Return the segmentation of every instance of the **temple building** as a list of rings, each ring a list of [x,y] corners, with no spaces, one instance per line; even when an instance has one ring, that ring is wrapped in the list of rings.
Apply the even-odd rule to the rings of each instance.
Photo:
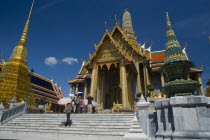
[[[60,112],[63,108],[63,106],[57,104],[58,100],[61,98],[63,98],[63,94],[60,87],[59,89],[56,84],[54,84],[52,80],[49,80],[35,73],[31,73],[29,70],[28,72],[27,54],[26,42],[28,33],[29,26],[31,14],[33,6],[33,1],[29,15],[20,40],[18,44],[14,49],[11,56],[10,57],[6,63],[2,58],[2,62],[0,64],[0,101],[5,105],[3,106],[8,106],[8,102],[15,96],[18,102],[24,101],[28,101],[30,105],[34,105],[35,101],[41,98],[42,97],[46,97],[46,101],[50,104],[52,111],[56,112]]]
[[[45,97],[47,103],[50,103],[51,109],[51,111],[56,112],[63,112],[64,108],[64,106],[58,104],[59,99],[64,97],[60,86],[59,88],[56,83],[55,85],[53,82],[54,81],[43,77],[35,73],[33,73],[31,79],[31,85],[33,93],[35,100],[39,100],[41,97]]]
[[[94,45],[96,51],[92,54],[93,55],[89,54],[89,60],[83,62],[78,74],[75,79],[67,81],[70,85],[70,94],[75,94],[79,92],[84,92],[84,99],[89,92],[93,98],[100,104],[102,108],[107,109],[113,108],[113,104],[122,104],[122,109],[129,110],[134,110],[134,100],[136,93],[147,93],[147,85],[153,85],[154,89],[154,98],[157,98],[157,95],[164,96],[160,93],[161,89],[168,80],[161,70],[161,66],[165,63],[166,56],[165,50],[156,51],[152,51],[152,47],[155,48],[155,46],[147,46],[146,42],[142,44],[138,43],[137,39],[136,39],[134,30],[132,26],[132,21],[130,13],[126,10],[123,15],[122,24],[122,29],[117,21],[116,24],[110,33],[107,28],[101,40],[98,45]],[[196,81],[201,85],[196,94],[204,95],[203,90],[202,80],[200,76],[203,70],[202,68],[196,68],[192,67],[190,71],[188,78]],[[188,55],[187,57],[186,47],[182,48],[182,53],[187,60],[189,60]],[[180,43],[176,40],[170,42],[176,45]],[[167,23],[169,19],[167,16]]]
[[[205,84],[209,87],[206,88],[206,92],[207,92],[205,95],[205,96],[210,97],[210,79],[207,80],[209,81]]]

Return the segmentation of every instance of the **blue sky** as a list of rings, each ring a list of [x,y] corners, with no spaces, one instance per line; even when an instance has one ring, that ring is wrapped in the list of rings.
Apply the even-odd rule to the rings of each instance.
[[[197,67],[203,66],[204,70],[202,76],[204,85],[210,77],[210,64],[209,59],[210,47],[210,43],[208,39],[210,35],[210,0],[204,0],[132,0],[67,0],[35,0],[34,9],[32,15],[27,43],[28,53],[28,59],[29,69],[33,68],[35,72],[49,79],[53,79],[62,89],[65,95],[69,94],[69,90],[68,79],[74,79],[82,63],[81,59],[88,60],[88,53],[94,53],[94,43],[98,44],[105,32],[104,22],[106,21],[109,29],[112,30],[115,24],[114,15],[116,14],[122,24],[122,16],[126,7],[130,11],[132,18],[134,30],[136,34],[139,43],[143,43],[147,40],[148,44],[153,43],[153,51],[162,50],[165,48],[165,35],[166,31],[165,12],[168,12],[174,29],[181,46],[188,44],[187,51],[190,60],[194,61]],[[17,44],[19,40],[28,15],[28,14],[32,0],[0,0],[0,54],[7,61],[13,49]]]

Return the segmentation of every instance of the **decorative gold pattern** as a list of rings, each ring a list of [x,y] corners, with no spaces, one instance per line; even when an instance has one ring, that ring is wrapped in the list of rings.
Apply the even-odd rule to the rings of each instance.
[[[34,102],[33,91],[32,91],[30,86],[29,85],[30,83],[29,78],[28,65],[26,61],[27,56],[26,43],[30,19],[31,14],[34,2],[33,0],[29,15],[24,28],[23,33],[21,37],[20,41],[16,47],[15,47],[11,56],[7,62],[4,65],[0,74],[0,101],[7,105],[8,102],[11,98],[16,97],[19,102],[20,99],[24,99],[26,98],[26,94],[30,91],[29,98],[29,103],[33,103]]]

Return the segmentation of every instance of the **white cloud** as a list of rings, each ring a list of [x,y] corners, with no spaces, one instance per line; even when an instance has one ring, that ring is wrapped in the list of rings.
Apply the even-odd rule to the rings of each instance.
[[[63,58],[62,61],[63,62],[67,64],[72,65],[74,63],[78,63],[78,59],[77,58],[69,57],[65,57],[67,58]]]
[[[46,65],[53,66],[57,64],[58,62],[58,60],[54,57],[49,57],[47,58],[46,58],[44,62]]]

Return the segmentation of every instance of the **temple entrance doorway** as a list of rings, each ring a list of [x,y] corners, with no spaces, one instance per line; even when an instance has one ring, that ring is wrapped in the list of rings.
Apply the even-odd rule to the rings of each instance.
[[[108,69],[107,65],[103,65],[103,66],[99,68],[98,75],[99,79],[98,80],[98,87],[100,94],[99,92],[100,98],[99,103],[103,105],[101,106],[105,109],[110,109],[113,107],[113,103],[123,104],[122,103],[122,91],[120,87],[120,75],[119,64],[111,64]]]

